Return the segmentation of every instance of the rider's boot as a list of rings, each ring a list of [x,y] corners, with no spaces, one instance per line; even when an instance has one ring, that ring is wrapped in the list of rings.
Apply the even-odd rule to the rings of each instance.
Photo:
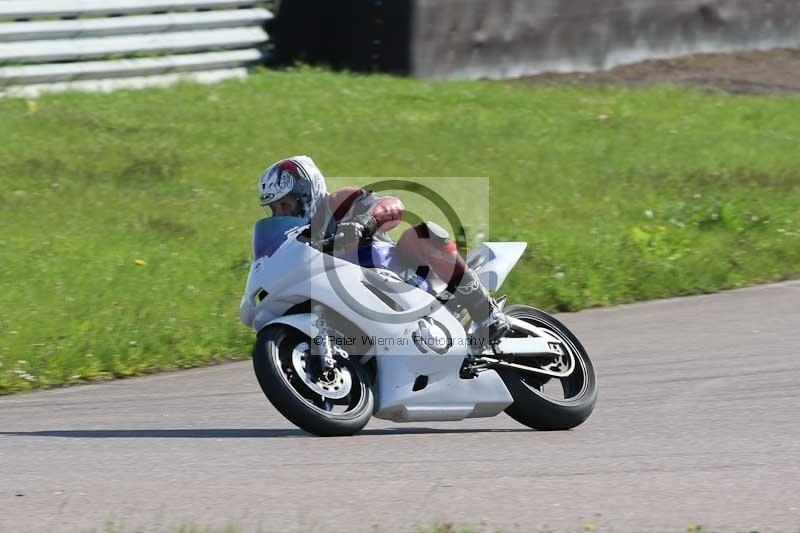
[[[509,322],[500,308],[483,285],[473,270],[467,268],[455,289],[454,300],[459,304],[466,308],[472,320],[479,325],[479,335],[484,337],[484,344],[490,345],[496,342],[501,338],[511,329]]]

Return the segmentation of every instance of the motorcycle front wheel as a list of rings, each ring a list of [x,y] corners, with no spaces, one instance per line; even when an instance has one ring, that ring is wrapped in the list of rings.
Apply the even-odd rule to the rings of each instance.
[[[597,382],[594,369],[587,352],[575,335],[562,323],[545,312],[532,307],[520,305],[514,305],[505,307],[504,312],[508,315],[543,329],[558,339],[575,360],[575,365],[571,374],[563,379],[502,366],[495,368],[515,401],[504,411],[520,423],[538,430],[565,430],[573,428],[584,422],[592,413],[597,397]]]
[[[318,436],[347,436],[355,434],[365,426],[371,417],[374,403],[369,375],[356,358],[336,356],[334,367],[318,377],[308,368],[311,355],[309,337],[296,329],[283,324],[275,324],[266,327],[259,333],[253,349],[253,361],[255,373],[262,390],[274,407],[291,422],[303,430]]]

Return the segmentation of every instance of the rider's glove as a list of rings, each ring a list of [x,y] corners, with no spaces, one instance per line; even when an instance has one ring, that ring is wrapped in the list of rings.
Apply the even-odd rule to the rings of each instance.
[[[369,239],[376,233],[378,226],[377,220],[371,215],[367,213],[355,217],[345,222],[339,223],[336,229],[336,233],[343,236],[336,238],[337,244],[341,243],[341,245],[347,247],[359,244]]]

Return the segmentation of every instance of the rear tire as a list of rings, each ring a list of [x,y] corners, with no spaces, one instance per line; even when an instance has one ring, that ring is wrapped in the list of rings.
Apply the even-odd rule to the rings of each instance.
[[[345,412],[339,413],[332,412],[333,402],[316,395],[296,376],[292,377],[291,362],[292,351],[301,343],[310,342],[308,336],[296,329],[284,324],[273,324],[265,328],[259,333],[253,349],[254,370],[262,390],[274,407],[286,418],[301,429],[318,436],[350,436],[361,430],[368,423],[373,411],[373,397],[369,375],[355,357],[337,362],[349,372],[352,383],[349,396],[335,401],[340,405],[346,404]],[[325,409],[325,405],[331,405],[331,411]]]
[[[505,410],[508,415],[524,425],[539,430],[566,430],[576,427],[586,420],[592,412],[597,398],[597,383],[594,369],[585,349],[577,338],[564,324],[545,312],[529,306],[513,305],[503,309],[506,314],[550,331],[562,340],[573,353],[576,360],[575,369],[568,377],[560,379],[565,398],[558,399],[545,395],[542,391],[545,376],[500,366],[496,369],[514,399],[514,403]]]

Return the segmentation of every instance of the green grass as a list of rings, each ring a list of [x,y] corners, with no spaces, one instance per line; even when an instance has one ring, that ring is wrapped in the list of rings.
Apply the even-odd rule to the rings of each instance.
[[[503,288],[516,300],[559,311],[684,294],[693,294],[800,276],[800,98],[739,97],[675,89],[543,88],[497,83],[430,83],[382,76],[364,77],[302,69],[288,72],[260,72],[245,81],[115,93],[50,95],[33,102],[10,98],[0,104],[0,393],[193,365],[247,355],[253,334],[238,322],[238,304],[248,266],[250,229],[259,215],[254,181],[269,161],[299,152],[312,155],[326,174],[334,176],[490,176],[492,239],[529,241],[527,254]]]

